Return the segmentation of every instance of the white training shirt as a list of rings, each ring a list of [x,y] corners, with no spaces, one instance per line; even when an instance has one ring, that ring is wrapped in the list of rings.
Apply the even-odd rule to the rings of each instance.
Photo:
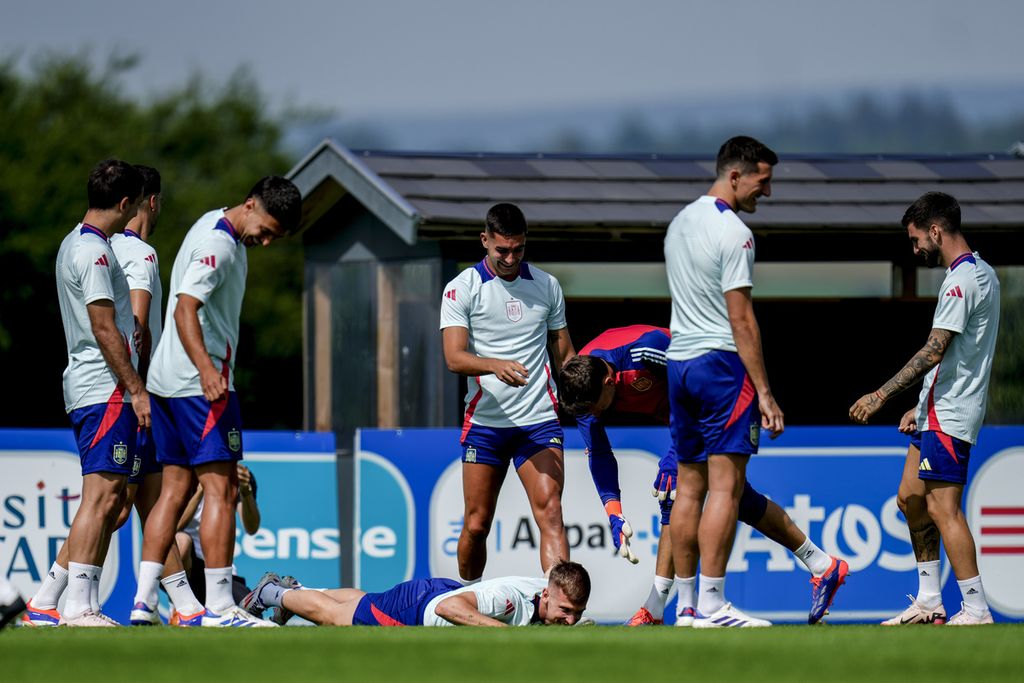
[[[156,250],[136,233],[127,231],[123,234],[116,234],[110,238],[110,244],[127,280],[130,290],[142,290],[148,292],[151,296],[148,325],[152,336],[151,357],[159,341],[162,329],[162,287]]]
[[[476,594],[477,608],[480,613],[512,626],[530,625],[535,613],[534,599],[548,586],[548,578],[516,577],[505,577],[486,580],[442,594],[432,599],[425,608],[423,621],[425,626],[453,626],[456,625],[438,616],[435,611],[441,601],[454,595],[470,592]]]
[[[234,228],[224,218],[224,209],[217,209],[202,216],[188,232],[176,256],[172,271],[163,335],[154,352],[146,386],[151,393],[166,398],[203,396],[198,370],[186,353],[174,322],[177,298],[181,293],[193,296],[203,303],[198,312],[206,349],[213,362],[227,377],[229,390],[233,391],[234,365],[237,354],[240,312],[244,295],[247,270],[247,254],[244,246],[235,236]]]
[[[510,282],[494,275],[485,260],[465,270],[445,286],[441,305],[440,328],[463,327],[469,330],[468,351],[481,357],[520,361],[528,371],[527,386],[511,387],[492,374],[468,378],[465,423],[501,428],[532,425],[556,419],[556,389],[547,354],[548,332],[565,328],[564,300],[561,288],[556,278],[533,266],[522,262],[518,278]]]
[[[939,431],[970,443],[975,444],[985,415],[988,387],[994,354],[1000,314],[1000,285],[995,271],[976,253],[961,256],[950,265],[940,290],[932,327],[955,332],[941,362],[926,375],[920,395],[916,419],[921,431]]]
[[[671,339],[666,356],[673,360],[688,360],[713,350],[737,351],[728,315],[724,293],[731,290],[753,286],[752,274],[755,255],[753,234],[727,203],[712,196],[702,196],[682,210],[669,225],[664,244],[665,259],[672,302]]]
[[[82,407],[113,402],[130,402],[130,395],[118,386],[118,379],[107,364],[94,335],[86,305],[101,300],[113,301],[115,311],[115,322],[132,357],[133,363],[137,361],[130,341],[134,332],[134,317],[131,312],[128,284],[105,234],[93,226],[78,224],[63,240],[58,251],[55,270],[59,304],[68,352],[68,364],[63,376],[65,408],[68,413]]]

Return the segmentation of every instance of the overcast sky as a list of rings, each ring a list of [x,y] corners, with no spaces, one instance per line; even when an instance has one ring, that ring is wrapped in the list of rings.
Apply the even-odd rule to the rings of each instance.
[[[94,57],[104,58],[113,50],[142,55],[142,64],[124,80],[132,91],[157,90],[180,83],[197,70],[219,80],[247,64],[275,103],[325,106],[351,116],[421,112],[431,114],[501,111],[687,97],[713,98],[745,92],[810,91],[835,87],[942,86],[1012,82],[1024,84],[1024,3],[1018,0],[858,0],[854,2],[796,0],[752,1],[616,0],[375,0],[363,2],[316,0],[176,0],[161,3],[132,0],[0,0],[0,56],[20,55],[22,64],[41,50],[74,51],[90,47]]]

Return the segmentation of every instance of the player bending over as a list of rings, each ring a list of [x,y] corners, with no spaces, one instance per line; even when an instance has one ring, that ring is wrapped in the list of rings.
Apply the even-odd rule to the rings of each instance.
[[[255,588],[242,602],[242,607],[255,616],[261,616],[266,609],[273,608],[271,620],[283,625],[294,614],[323,626],[453,626],[458,625],[499,627],[538,624],[575,625],[586,608],[591,588],[589,575],[581,564],[561,560],[552,567],[547,578],[507,577],[484,580],[466,587],[452,579],[435,578],[406,581],[382,593],[369,593],[353,588],[318,590],[306,589],[295,580],[287,581],[272,573],[265,574]]]

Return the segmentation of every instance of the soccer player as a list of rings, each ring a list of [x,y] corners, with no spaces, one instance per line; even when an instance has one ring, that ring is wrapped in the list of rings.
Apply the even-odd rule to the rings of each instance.
[[[498,203],[487,212],[485,229],[480,236],[486,255],[481,262],[463,272],[445,286],[440,317],[445,361],[450,371],[469,377],[464,423],[461,435],[465,513],[457,551],[460,577],[465,583],[481,579],[486,561],[486,544],[500,488],[511,460],[524,487],[540,532],[541,567],[545,572],[558,560],[568,559],[569,550],[562,519],[561,495],[564,481],[562,433],[556,414],[555,384],[551,364],[558,370],[575,352],[566,325],[562,290],[556,278],[524,262],[527,223],[520,209],[512,204]]]
[[[927,342],[896,375],[875,391],[860,398],[848,411],[852,420],[863,425],[890,399],[924,378],[917,406],[902,417],[899,430],[912,435],[898,493],[898,503],[906,517],[918,565],[919,592],[904,612],[883,623],[887,625],[943,623],[954,626],[993,623],[981,581],[974,539],[960,506],[967,475],[970,451],[976,440],[984,418],[989,380],[999,324],[1000,286],[995,272],[976,252],[972,252],[961,230],[961,211],[956,198],[938,191],[923,194],[906,211],[902,219],[915,253],[930,267],[947,267]],[[940,537],[963,596],[961,610],[947,621],[942,603],[939,558]]]
[[[552,566],[547,578],[513,577],[494,578],[466,586],[452,579],[437,578],[406,581],[383,593],[366,593],[358,589],[346,588],[321,591],[306,589],[295,580],[286,588],[276,574],[267,573],[241,604],[258,616],[271,607],[275,623],[284,624],[294,614],[320,625],[341,626],[454,626],[458,625],[500,627],[538,624],[571,626],[578,623],[589,598],[591,587],[589,575],[579,563],[560,561]]]
[[[750,618],[725,600],[725,569],[734,538],[739,502],[744,489],[746,464],[757,450],[761,426],[776,437],[784,430],[784,417],[771,391],[763,358],[759,328],[753,311],[751,295],[754,254],[753,234],[735,212],[755,212],[758,197],[771,195],[772,167],[779,161],[775,153],[756,139],[740,136],[726,141],[719,151],[716,165],[717,177],[707,194],[684,208],[670,223],[663,246],[672,301],[671,341],[667,352],[672,439],[679,461],[679,477],[671,524],[675,570],[695,567],[698,547],[701,569],[694,627],[767,626],[767,621]],[[677,576],[681,595],[687,594],[693,576]]]
[[[259,244],[266,246],[297,228],[301,214],[301,197],[295,185],[283,177],[269,176],[257,181],[242,204],[205,213],[190,229],[174,261],[164,332],[154,354],[147,382],[154,396],[154,437],[159,461],[164,465],[161,494],[145,525],[142,559],[151,570],[139,580],[141,593],[144,578],[154,584],[173,541],[179,517],[188,499],[194,472],[204,489],[204,510],[200,534],[206,560],[206,585],[205,608],[192,614],[177,613],[181,626],[247,626],[272,624],[255,620],[236,605],[232,593],[232,562],[235,534],[235,505],[239,495],[236,463],[243,455],[239,401],[234,389],[234,367],[239,339],[239,321],[247,271],[246,248]]]
[[[63,241],[57,254],[56,279],[60,309],[68,351],[68,363],[63,379],[65,405],[73,427],[80,454],[83,478],[82,497],[67,539],[67,570],[55,562],[37,594],[30,599],[22,623],[35,626],[112,626],[117,624],[99,612],[98,589],[102,565],[122,504],[126,480],[131,471],[137,430],[150,427],[150,400],[142,380],[134,366],[131,349],[134,326],[127,281],[108,242],[111,236],[123,230],[136,213],[141,199],[143,180],[137,169],[122,160],[110,159],[100,162],[90,173],[87,185],[89,207],[82,220]],[[57,612],[57,602],[66,585],[67,595],[63,616]]]
[[[644,325],[608,329],[582,348],[579,354],[566,364],[559,376],[559,396],[566,411],[576,416],[578,427],[587,449],[592,476],[599,495],[609,517],[613,541],[621,556],[636,561],[628,542],[633,530],[623,516],[618,479],[618,466],[604,425],[616,415],[643,414],[665,424],[669,423],[668,392],[665,354],[670,342],[670,330]],[[784,509],[758,492],[747,481],[739,502],[739,520],[792,551],[811,573],[812,597],[808,623],[817,623],[823,617],[849,570],[847,562],[823,552],[795,525]],[[670,447],[660,462],[652,494],[659,499],[662,524],[657,551],[654,584],[647,600],[627,624],[633,626],[660,624],[675,575],[670,525],[678,468],[674,447]],[[688,592],[681,596],[678,612],[683,625],[691,624],[695,615],[694,586],[691,578]],[[695,576],[696,566],[679,571],[683,576]]]

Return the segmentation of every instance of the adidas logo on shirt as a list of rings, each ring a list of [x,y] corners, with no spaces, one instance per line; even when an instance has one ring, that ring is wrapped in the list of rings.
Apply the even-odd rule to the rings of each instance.
[[[212,268],[216,268],[216,259],[215,255],[209,255],[211,256],[206,256],[199,259],[201,263],[208,266]]]
[[[948,297],[953,297],[964,298],[961,288],[957,285],[949,290],[946,295]]]
[[[456,301],[456,289],[452,289],[446,292],[445,291],[444,297],[453,301]]]
[[[754,246],[754,242],[752,238],[750,238],[744,243],[743,248],[746,249],[752,249]]]
[[[98,266],[109,267],[109,262],[105,253],[94,263]]]
[[[150,254],[146,256],[144,260],[152,263],[156,263],[156,259],[155,255],[151,254]]]
[[[968,590],[966,594],[969,595],[973,595],[978,594],[978,591],[976,589],[972,588]]]

